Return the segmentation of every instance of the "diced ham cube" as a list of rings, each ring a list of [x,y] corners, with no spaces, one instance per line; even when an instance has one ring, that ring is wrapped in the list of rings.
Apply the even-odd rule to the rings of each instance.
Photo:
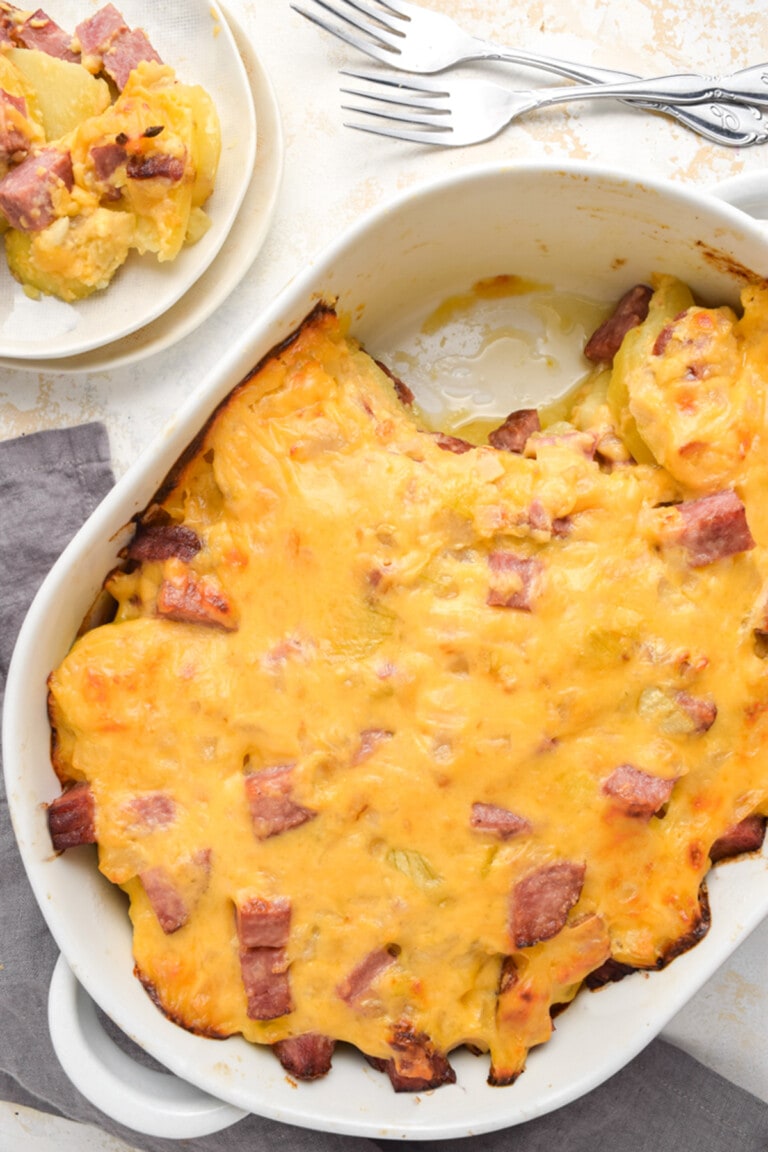
[[[112,79],[119,90],[124,88],[130,74],[142,61],[162,63],[162,60],[151,44],[142,29],[125,29],[117,31],[102,54],[104,71]]]
[[[315,817],[317,813],[296,802],[291,796],[293,764],[276,766],[245,775],[245,786],[254,832],[257,838],[262,840],[300,826]]]
[[[79,56],[72,48],[72,36],[66,32],[41,9],[38,9],[25,19],[15,25],[14,37],[19,44],[28,49],[35,49],[57,58],[71,62],[79,62]]]
[[[638,284],[626,292],[619,301],[611,316],[597,328],[587,342],[584,351],[586,357],[593,362],[602,363],[610,363],[618,351],[627,332],[644,321],[647,317],[653,292],[649,286]]]
[[[395,949],[381,948],[371,952],[336,986],[336,992],[340,999],[352,1007],[360,1008],[370,993],[372,986],[380,975],[396,961],[396,953]]]
[[[268,900],[260,897],[252,897],[236,905],[236,922],[238,935],[241,945],[248,948],[255,947],[281,948],[287,945],[291,920],[291,901],[285,897],[279,897]]]
[[[83,56],[94,57],[101,57],[115,35],[119,32],[129,30],[122,15],[113,4],[109,3],[97,11],[94,15],[77,25],[75,32],[75,36]]]
[[[169,935],[184,926],[198,901],[208,886],[211,868],[211,849],[201,849],[172,867],[162,864],[154,865],[141,871],[138,876],[163,931]]]
[[[309,1081],[323,1077],[330,1069],[336,1041],[331,1038],[318,1033],[305,1033],[279,1041],[272,1045],[272,1049],[285,1071],[298,1080]]]
[[[189,916],[189,908],[182,892],[168,869],[161,864],[142,871],[139,876],[149,901],[164,933],[171,934],[183,927]]]
[[[491,445],[496,449],[521,454],[530,435],[540,430],[540,421],[538,411],[534,408],[516,410],[508,415],[503,423],[491,432],[488,438]]]
[[[54,850],[58,852],[83,844],[96,843],[94,798],[89,784],[82,782],[65,789],[48,807],[47,814],[49,832]]]
[[[680,503],[677,507],[681,518],[680,527],[671,531],[671,541],[681,544],[686,551],[689,564],[693,567],[699,567],[752,549],[756,545],[747,523],[744,505],[733,490],[724,490],[717,493]]]
[[[202,548],[202,542],[195,532],[190,528],[180,524],[164,524],[160,525],[139,525],[133,538],[126,548],[124,554],[126,558],[139,561],[160,561],[175,557],[187,563],[193,559]],[[97,150],[91,149],[91,155]],[[119,145],[114,146],[120,150]]]
[[[514,947],[518,949],[528,947],[551,938],[564,927],[569,912],[579,899],[584,880],[585,865],[569,861],[561,861],[535,868],[516,883],[511,894],[510,903],[509,931]]]
[[[602,790],[625,815],[648,820],[669,800],[675,783],[675,779],[663,779],[629,764],[620,764],[603,783]]]
[[[505,551],[489,552],[488,560],[492,578],[486,601],[489,606],[517,609],[523,611],[531,611],[540,586],[543,569],[542,561],[536,557],[521,557],[514,553]]]
[[[506,840],[521,833],[530,831],[532,827],[531,822],[526,818],[498,805],[479,802],[475,802],[472,806],[470,821],[470,826],[474,829],[493,833],[501,839]]]
[[[25,232],[39,231],[51,224],[56,217],[54,207],[54,192],[61,188],[71,191],[74,181],[70,152],[63,152],[54,146],[49,146],[28,157],[0,181],[0,209],[12,227]]]
[[[161,583],[157,598],[156,608],[158,615],[175,622],[195,624],[235,631],[237,625],[232,604],[217,582],[205,576],[198,578],[187,570],[180,569],[167,574]]]
[[[766,829],[766,816],[753,813],[728,830],[713,843],[709,853],[710,859],[714,862],[749,852],[757,851],[762,846]]]
[[[261,947],[249,948],[240,948],[240,962],[242,979],[247,999],[247,1014],[250,1020],[271,1020],[290,1013],[293,1009],[286,954],[284,948]]]

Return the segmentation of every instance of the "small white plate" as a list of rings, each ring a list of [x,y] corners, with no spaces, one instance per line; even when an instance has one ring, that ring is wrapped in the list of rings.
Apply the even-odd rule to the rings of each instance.
[[[185,0],[184,4],[153,4],[151,0],[121,0],[120,9],[128,26],[143,28],[162,59],[174,67],[181,81],[203,85],[215,102],[222,128],[222,152],[215,190],[207,206],[212,226],[196,245],[183,249],[175,261],[160,264],[155,258],[132,253],[107,290],[71,305],[52,297],[31,300],[0,261],[0,356],[14,361],[48,361],[82,354],[120,339],[154,321],[179,301],[209,268],[230,232],[250,183],[256,154],[256,116],[248,77],[230,29],[216,4],[207,0]],[[49,15],[70,32],[98,6],[85,0],[56,0]]]
[[[83,354],[56,359],[34,359],[16,360],[4,358],[0,347],[0,368],[35,371],[96,372],[128,365],[164,350],[198,328],[230,294],[242,279],[264,243],[275,208],[283,171],[283,138],[278,106],[272,85],[249,39],[227,10],[226,17],[240,53],[251,86],[257,121],[257,149],[255,166],[238,215],[216,258],[183,298],[156,320],[123,338]]]

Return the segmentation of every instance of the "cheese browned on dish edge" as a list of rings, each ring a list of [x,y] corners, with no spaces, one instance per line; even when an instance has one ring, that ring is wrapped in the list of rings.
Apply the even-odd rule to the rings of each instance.
[[[713,857],[759,845],[768,806],[763,635],[768,629],[768,528],[764,390],[768,347],[768,289],[745,290],[743,315],[697,307],[682,284],[660,277],[645,321],[628,334],[611,367],[600,365],[568,406],[568,417],[525,436],[518,451],[466,443],[419,427],[408,393],[348,338],[332,311],[321,307],[225,401],[161,497],[141,518],[123,570],[107,581],[118,608],[113,622],[84,633],[50,679],[55,768],[68,787],[50,810],[55,845],[97,840],[101,872],[129,893],[137,972],[165,1014],[196,1032],[273,1044],[287,1069],[309,1077],[327,1070],[334,1039],[349,1041],[389,1072],[396,1088],[424,1088],[453,1079],[446,1055],[462,1043],[490,1053],[491,1083],[511,1083],[524,1067],[527,1051],[551,1035],[551,1009],[617,970],[660,967],[703,935],[709,925],[704,880]]]

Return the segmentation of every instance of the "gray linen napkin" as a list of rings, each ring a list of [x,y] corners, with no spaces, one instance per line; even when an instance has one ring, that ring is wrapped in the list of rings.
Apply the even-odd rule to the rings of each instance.
[[[561,1152],[594,1152],[595,1146],[633,1152],[768,1152],[768,1106],[664,1041],[656,1040],[635,1060],[603,1086],[569,1106],[536,1121],[485,1136],[449,1141],[396,1143],[410,1152],[436,1152],[447,1147],[462,1152],[541,1152],[552,1147]],[[47,991],[57,952],[26,880],[9,821],[3,785],[0,781],[0,1098],[99,1126],[145,1152],[249,1152],[267,1149],[284,1152],[389,1152],[390,1142],[312,1132],[251,1116],[224,1132],[194,1140],[171,1141],[142,1136],[114,1123],[80,1095],[61,1070],[50,1043],[46,1018]],[[57,555],[113,483],[106,432],[98,423],[41,433],[0,444],[0,704],[14,641],[28,604]]]

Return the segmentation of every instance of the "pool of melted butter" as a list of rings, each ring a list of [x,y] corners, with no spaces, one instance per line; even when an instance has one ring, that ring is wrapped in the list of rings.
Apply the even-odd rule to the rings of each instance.
[[[516,275],[506,274],[483,279],[433,304],[420,325],[409,333],[394,333],[393,353],[384,358],[388,367],[412,387],[424,423],[431,428],[457,435],[473,443],[486,443],[488,435],[510,412],[518,408],[543,407],[543,423],[549,423],[566,404],[557,402],[569,397],[591,376],[591,368],[581,352],[588,337],[607,314],[606,304]]]

